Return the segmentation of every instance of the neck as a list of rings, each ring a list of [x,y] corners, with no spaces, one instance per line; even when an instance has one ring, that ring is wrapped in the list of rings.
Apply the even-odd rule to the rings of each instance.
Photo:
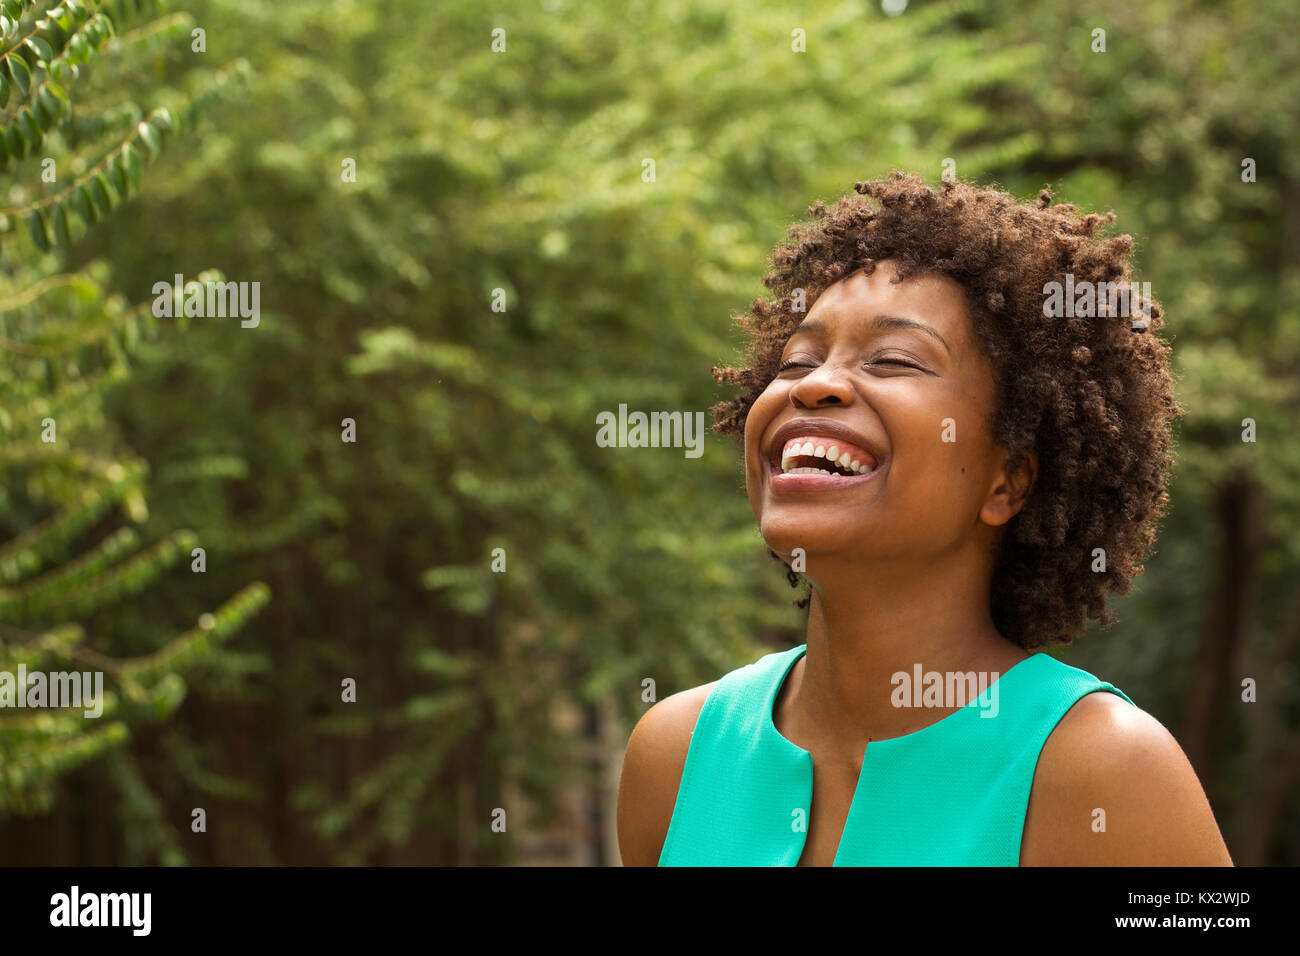
[[[928,726],[957,709],[946,700],[941,708],[895,707],[890,698],[898,683],[892,677],[902,671],[911,679],[918,664],[923,672],[982,672],[990,683],[1029,654],[1003,637],[993,624],[989,604],[990,566],[981,574],[971,575],[971,555],[955,555],[950,561],[928,562],[922,567],[891,560],[887,566],[842,566],[828,572],[820,567],[814,579],[806,637],[807,649],[798,681],[792,681],[787,706],[794,727],[806,728],[805,739],[836,742],[856,752],[870,740],[902,736]]]

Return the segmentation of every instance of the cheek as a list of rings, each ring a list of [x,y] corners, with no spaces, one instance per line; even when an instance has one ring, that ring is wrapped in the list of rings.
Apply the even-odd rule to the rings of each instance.
[[[788,402],[787,389],[773,384],[756,399],[747,416],[744,434],[746,490],[753,509],[758,515],[764,479],[763,474],[769,467],[761,449],[761,440],[779,411]]]
[[[774,383],[756,398],[747,415],[744,432],[745,440],[746,461],[751,462],[760,456],[760,445],[763,435],[779,411],[788,401],[786,393],[789,390]]]
[[[892,436],[894,460],[891,464],[891,490],[924,505],[927,512],[952,509],[967,512],[986,490],[984,483],[989,474],[991,440],[983,417],[969,395],[894,407],[886,426]]]

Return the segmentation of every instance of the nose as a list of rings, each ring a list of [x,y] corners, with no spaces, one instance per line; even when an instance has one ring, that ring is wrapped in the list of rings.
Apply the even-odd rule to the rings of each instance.
[[[796,381],[789,393],[791,404],[797,408],[814,408],[832,405],[846,405],[852,402],[854,393],[848,378],[835,368],[825,363]]]

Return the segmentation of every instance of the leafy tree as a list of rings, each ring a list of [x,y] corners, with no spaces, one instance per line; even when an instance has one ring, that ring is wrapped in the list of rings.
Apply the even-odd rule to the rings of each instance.
[[[0,167],[9,178],[8,202],[0,212],[0,435],[0,522],[7,538],[0,549],[0,682],[8,678],[9,699],[0,694],[0,815],[49,811],[58,777],[127,741],[131,728],[171,718],[186,694],[184,674],[201,657],[215,653],[268,599],[265,584],[249,585],[147,653],[135,652],[113,628],[114,609],[167,574],[183,570],[202,540],[191,530],[175,530],[151,540],[134,528],[147,520],[147,466],[123,441],[105,411],[106,396],[130,376],[131,359],[142,342],[160,334],[151,300],[136,301],[112,290],[112,272],[104,260],[71,264],[86,232],[136,196],[165,139],[195,121],[197,109],[241,74],[240,66],[201,78],[187,91],[154,84],[142,92],[159,104],[146,110],[123,89],[193,24],[185,14],[161,15],[157,4],[140,0],[38,2],[3,0],[0,10]],[[101,673],[105,688],[101,713],[88,717],[83,707],[17,709],[19,699],[37,701],[17,679],[22,671]],[[116,765],[125,798],[135,796],[127,760]],[[182,859],[174,845],[158,848],[164,861]]]

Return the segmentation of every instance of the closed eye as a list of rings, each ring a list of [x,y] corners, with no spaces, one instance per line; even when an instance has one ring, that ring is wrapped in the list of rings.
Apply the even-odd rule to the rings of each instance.
[[[891,365],[921,371],[926,371],[919,366],[912,363],[896,359],[880,359],[867,365]],[[777,371],[779,373],[795,368],[814,368],[814,365],[787,360],[778,366]]]

